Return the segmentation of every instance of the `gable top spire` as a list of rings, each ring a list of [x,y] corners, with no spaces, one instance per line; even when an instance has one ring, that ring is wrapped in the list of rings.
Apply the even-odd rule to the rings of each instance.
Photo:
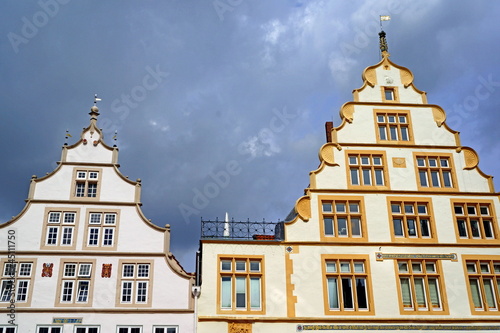
[[[379,38],[380,50],[384,56],[384,52],[386,52],[388,56],[388,46],[386,38],[386,33],[382,30],[379,34]]]

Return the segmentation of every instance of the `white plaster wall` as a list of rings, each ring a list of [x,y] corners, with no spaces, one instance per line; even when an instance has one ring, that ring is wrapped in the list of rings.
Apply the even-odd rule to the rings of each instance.
[[[413,134],[414,134],[414,141],[416,145],[443,146],[456,146],[455,135],[446,129],[444,125],[439,128],[434,118],[433,113],[431,108],[410,108]]]
[[[100,201],[107,201],[130,202],[135,202],[135,185],[129,183],[122,179],[117,173],[114,168],[110,167],[104,167],[101,177],[101,186]]]
[[[33,197],[34,199],[45,200],[67,200],[70,198],[71,194],[72,179],[74,167],[72,166],[61,166],[60,169],[49,177],[48,178],[36,181],[35,185],[35,189]]]

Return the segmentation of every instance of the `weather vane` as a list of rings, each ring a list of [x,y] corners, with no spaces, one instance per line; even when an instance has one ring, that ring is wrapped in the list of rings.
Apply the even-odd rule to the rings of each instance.
[[[96,103],[98,102],[102,100],[102,99],[97,97],[97,94],[95,94],[94,99],[94,105],[98,104]]]

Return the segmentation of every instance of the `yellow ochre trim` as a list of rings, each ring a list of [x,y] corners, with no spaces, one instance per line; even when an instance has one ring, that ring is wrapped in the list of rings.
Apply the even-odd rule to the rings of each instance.
[[[291,278],[293,273],[293,261],[290,257],[291,254],[299,254],[299,245],[289,246],[292,248],[291,252],[286,251],[285,256],[286,283],[287,303],[287,318],[293,318],[296,316],[295,309],[295,305],[297,302],[297,296],[294,296],[295,285],[291,282]]]

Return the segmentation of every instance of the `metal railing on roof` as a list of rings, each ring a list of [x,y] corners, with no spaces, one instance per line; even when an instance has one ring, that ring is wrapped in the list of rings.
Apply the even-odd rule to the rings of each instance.
[[[225,239],[232,240],[236,239],[245,240],[265,240],[280,241],[284,239],[284,222],[267,222],[264,220],[260,222],[248,221],[241,221],[237,222],[233,220],[229,221],[221,221],[217,219],[215,221],[205,220],[201,220],[201,239]]]

